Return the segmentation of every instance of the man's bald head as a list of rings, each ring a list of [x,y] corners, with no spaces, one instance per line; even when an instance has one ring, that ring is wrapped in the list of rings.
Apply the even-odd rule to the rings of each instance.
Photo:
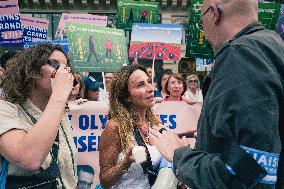
[[[256,0],[209,0],[209,2],[213,3],[222,7],[223,13],[225,17],[229,18],[233,16],[256,16],[256,20],[257,19],[258,11],[258,1]]]
[[[203,30],[207,39],[211,44],[214,50],[215,51],[221,47],[224,42],[232,38],[240,31],[245,27],[250,24],[258,21],[258,5],[257,0],[204,0],[201,14],[204,14],[201,19],[202,27],[203,25]]]

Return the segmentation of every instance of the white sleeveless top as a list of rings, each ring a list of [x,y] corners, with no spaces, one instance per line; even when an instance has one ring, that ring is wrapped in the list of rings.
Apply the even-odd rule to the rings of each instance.
[[[123,176],[121,178],[115,185],[110,188],[113,189],[149,189],[151,188],[148,180],[148,176],[147,174],[143,174],[143,169],[140,163],[139,164],[134,162],[130,167],[127,172],[125,172]],[[160,153],[156,147],[147,145],[147,147],[149,151],[154,170],[158,170],[161,160],[162,157]],[[125,155],[121,152],[118,157],[118,161],[121,161],[124,157]]]

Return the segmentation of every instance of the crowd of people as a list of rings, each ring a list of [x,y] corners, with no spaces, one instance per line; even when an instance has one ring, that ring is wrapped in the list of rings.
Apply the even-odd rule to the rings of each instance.
[[[30,47],[22,51],[8,52],[1,56],[0,80],[1,84],[0,117],[0,138],[1,178],[6,166],[6,177],[1,184],[0,188],[38,188],[42,189],[55,188],[91,188],[95,171],[89,165],[77,165],[77,150],[73,141],[71,125],[67,117],[68,104],[72,102],[81,104],[87,101],[101,101],[109,104],[109,119],[100,139],[100,187],[116,189],[134,188],[141,189],[154,188],[229,189],[284,189],[284,183],[284,131],[284,44],[279,35],[272,31],[266,30],[258,21],[258,9],[256,0],[204,0],[200,22],[200,27],[213,47],[215,54],[215,63],[213,69],[206,78],[202,90],[198,76],[189,74],[186,78],[169,70],[164,70],[156,85],[153,85],[154,71],[139,64],[137,59],[114,73],[107,72],[103,74],[103,82],[99,82],[92,76],[72,72],[67,55],[59,45],[43,44]],[[197,132],[187,133],[187,137],[197,137],[196,146],[192,148],[184,137],[163,126],[153,110],[154,105],[169,101],[184,101],[190,106],[199,103],[203,103],[202,112],[199,119]],[[137,146],[142,146],[145,150],[145,161],[137,163],[132,150]]]

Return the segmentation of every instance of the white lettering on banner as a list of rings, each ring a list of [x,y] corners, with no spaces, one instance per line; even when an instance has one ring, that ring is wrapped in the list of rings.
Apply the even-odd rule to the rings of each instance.
[[[20,29],[21,27],[20,23],[16,22],[17,23],[0,23],[0,30],[9,30]]]
[[[261,13],[269,13],[274,14],[275,10],[276,9],[259,9],[258,12]]]
[[[275,184],[275,183],[277,179],[277,173],[279,157],[279,154],[271,153],[264,151],[262,151],[255,149],[243,146],[241,146],[242,148],[256,160],[258,164],[262,166],[267,172],[268,174],[259,182],[266,184]]]
[[[22,37],[22,31],[18,31],[20,30],[16,31],[11,31],[1,32],[1,37],[4,39],[17,39]]]
[[[19,20],[20,18],[21,17],[17,14],[12,14],[14,15],[4,15],[0,16],[0,21],[4,21],[4,22],[8,21]]]
[[[22,25],[22,29],[25,29],[37,32],[47,33],[47,29],[43,28],[41,28],[33,26],[28,26]]]
[[[31,31],[27,31],[27,35],[30,36],[40,38],[46,38],[46,34],[35,32]]]
[[[156,4],[148,4],[144,3],[146,4],[141,4],[130,2],[125,2],[119,1],[118,4],[118,6],[124,6],[122,5],[127,6],[134,6],[145,7],[149,7],[158,8],[158,5]]]

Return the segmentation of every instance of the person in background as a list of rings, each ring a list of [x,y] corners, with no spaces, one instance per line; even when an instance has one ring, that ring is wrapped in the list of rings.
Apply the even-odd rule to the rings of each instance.
[[[164,101],[188,101],[184,98],[183,97],[184,92],[185,94],[186,88],[186,84],[184,80],[180,74],[172,74],[168,79],[165,86],[167,95],[163,100]]]
[[[150,139],[169,162],[173,162],[174,171],[177,178],[193,189],[243,189],[247,188],[254,189],[283,189],[284,185],[284,95],[284,43],[280,36],[273,31],[265,29],[258,21],[258,1],[254,0],[204,0],[201,12],[200,27],[211,44],[215,53],[215,63],[213,69],[205,80],[202,91],[206,91],[204,97],[203,106],[198,125],[198,135],[195,150],[183,145],[177,135],[168,130],[160,133],[158,128],[151,130]]]
[[[68,100],[71,101],[75,101],[79,99],[83,99],[84,97],[85,86],[82,80],[82,77],[80,73],[74,73],[73,76],[74,74],[74,78],[77,82],[77,85],[73,86],[73,89],[71,94]]]
[[[91,35],[90,34],[89,41],[89,55],[87,61],[87,62],[91,62],[90,61],[93,54],[95,58],[97,63],[101,60],[99,59],[95,48],[94,41],[94,37]]]
[[[6,66],[9,59],[13,58],[18,52],[16,51],[5,51],[7,52],[3,53],[0,59],[0,98],[1,100],[4,96],[3,91],[1,86],[4,79],[5,74],[6,70]]]
[[[203,102],[203,98],[201,89],[200,88],[200,82],[198,76],[197,76],[193,74],[186,77],[187,84],[187,89],[185,93],[184,94],[184,98],[187,99],[190,104],[193,104],[197,102]]]
[[[104,101],[108,103],[109,101],[109,95],[110,95],[109,93],[111,89],[112,82],[113,80],[114,74],[110,72],[106,72],[104,75],[105,81],[105,89],[103,90],[101,89],[99,93],[99,101]]]
[[[154,95],[155,97],[159,97],[160,99],[161,100],[157,99],[159,101],[160,101],[167,96],[166,87],[166,83],[168,79],[173,73],[171,70],[167,69],[168,70],[164,70],[162,74],[157,83],[157,89],[159,89],[154,91]]]
[[[132,63],[133,64],[139,64],[137,57],[136,59],[135,57]]]
[[[91,166],[87,165],[77,165],[78,184],[77,185],[78,189],[90,189],[93,183],[95,172],[93,168]]]
[[[134,18],[133,7],[130,8],[132,9],[130,9],[128,18],[126,24],[129,24],[130,20],[132,24],[134,22]]]
[[[84,76],[83,79],[85,87],[85,91],[84,98],[90,101],[97,101],[99,100],[99,96],[100,88],[102,89],[103,88],[103,84],[102,82],[98,82],[91,76]]]
[[[113,61],[112,58],[112,53],[113,45],[111,39],[108,38],[105,42],[106,56],[105,62],[106,61]]]
[[[73,86],[73,89],[69,97],[68,101],[68,105],[71,105],[69,104],[74,103],[78,105],[82,104],[88,101],[88,100],[84,98],[85,88],[85,86],[82,80],[82,77],[80,73],[74,73],[73,76],[74,74],[74,78],[77,82],[77,85]]]
[[[147,72],[147,73],[152,80],[154,77],[154,75],[152,67],[148,67],[146,68]]]
[[[46,188],[75,188],[77,184],[77,150],[71,132],[71,125],[68,119],[65,109],[66,104],[73,87],[73,82],[74,78],[68,63],[68,59],[60,45],[42,44],[30,47],[17,54],[9,61],[3,82],[4,100],[0,100],[0,150],[1,166],[6,159],[9,163],[8,168],[8,175],[6,179],[6,188],[40,188],[39,186]],[[50,65],[51,61],[60,65],[58,71]]]
[[[140,23],[145,23],[146,22],[146,18],[148,14],[147,10],[145,9],[141,12],[140,17]]]

